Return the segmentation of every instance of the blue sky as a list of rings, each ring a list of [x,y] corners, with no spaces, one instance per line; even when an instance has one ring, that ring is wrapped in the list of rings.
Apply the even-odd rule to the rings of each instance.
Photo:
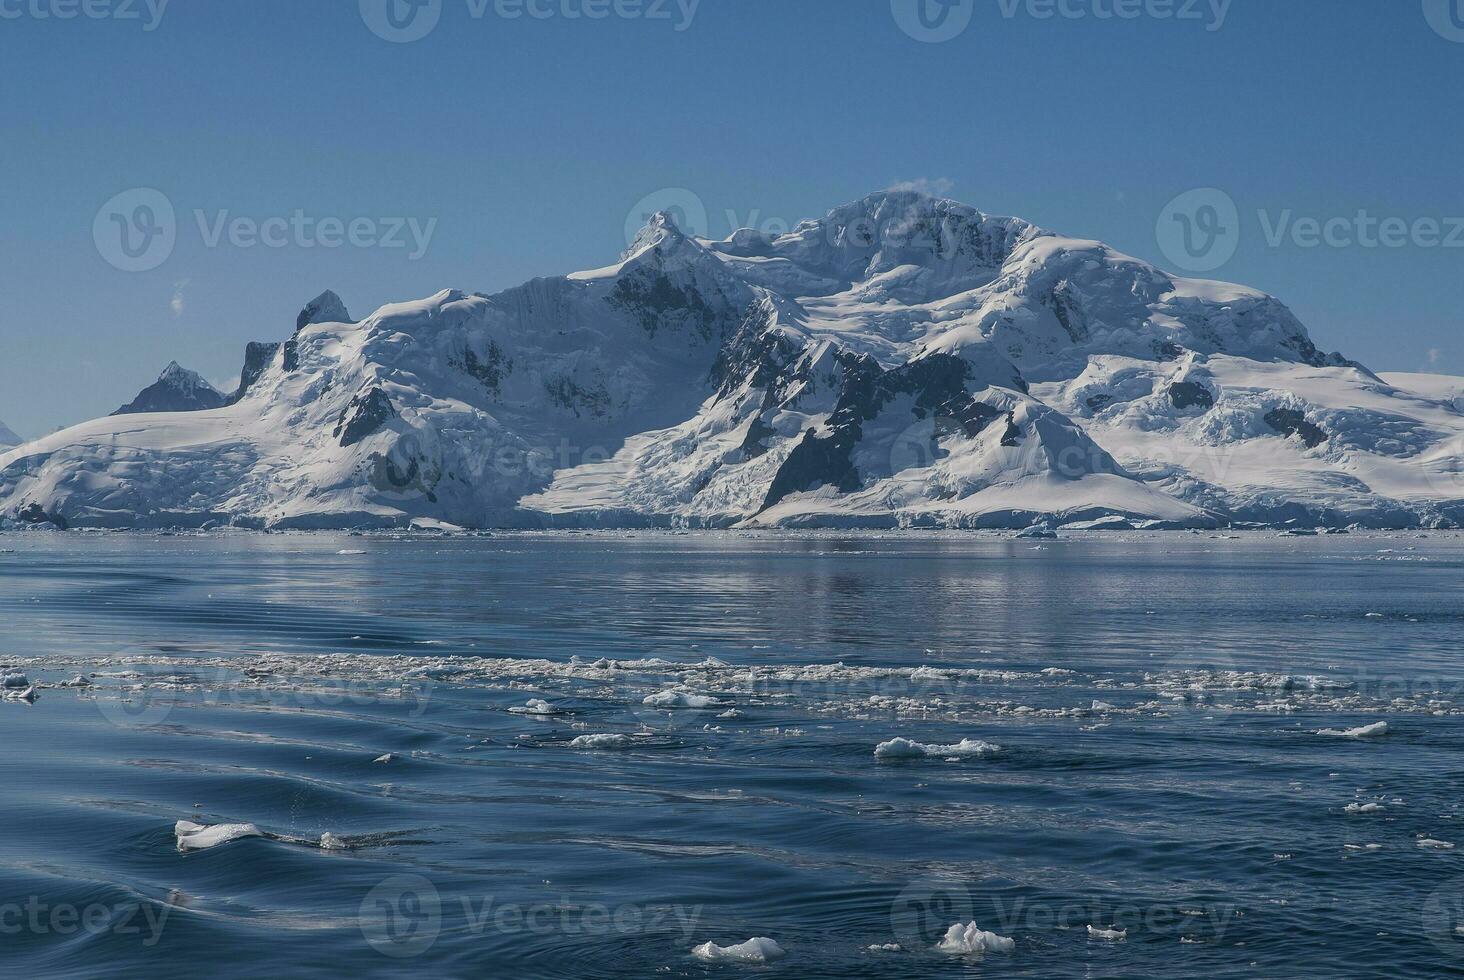
[[[1379,369],[1464,373],[1463,238],[1445,248],[1451,216],[1464,216],[1464,129],[1456,105],[1464,84],[1464,0],[1060,0],[973,0],[967,27],[946,41],[919,40],[900,26],[911,0],[616,0],[440,0],[431,31],[406,44],[385,40],[384,0],[173,0],[158,11],[159,0],[0,0],[0,418],[27,436],[108,412],[128,400],[174,358],[218,382],[237,375],[246,341],[286,338],[302,303],[329,287],[359,316],[388,301],[420,297],[446,287],[491,291],[534,277],[605,265],[623,248],[626,217],[658,189],[687,188],[707,207],[709,230],[720,237],[735,223],[778,228],[899,181],[921,180],[987,212],[1016,215],[1174,268],[1157,231],[1173,198],[1198,188],[1220,188],[1237,209],[1236,253],[1208,276],[1254,284],[1291,303],[1324,349],[1339,349]],[[149,227],[134,189],[154,188],[175,211],[173,248],[155,268],[125,272],[110,214]],[[1357,213],[1409,229],[1392,248],[1379,245]],[[1326,223],[1331,244],[1312,245],[1306,218]],[[273,244],[258,243],[239,219],[261,226]]]

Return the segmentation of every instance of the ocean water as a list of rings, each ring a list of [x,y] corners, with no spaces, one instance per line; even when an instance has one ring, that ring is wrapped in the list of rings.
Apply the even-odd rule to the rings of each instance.
[[[0,975],[36,977],[1150,977],[1452,976],[1464,972],[1464,539],[1457,535],[1088,535],[1041,543],[987,535],[557,534],[462,536],[35,534],[0,535],[0,668],[22,675],[0,707]],[[692,948],[771,937],[786,955],[766,965],[700,961]],[[950,925],[967,922],[1015,942],[1010,952],[959,954],[936,948]],[[260,835],[180,851],[176,822],[254,825]],[[875,748],[898,737],[931,748],[880,759]]]

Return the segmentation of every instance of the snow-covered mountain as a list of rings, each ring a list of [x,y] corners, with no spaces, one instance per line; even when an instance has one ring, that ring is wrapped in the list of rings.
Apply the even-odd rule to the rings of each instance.
[[[1118,516],[1176,527],[1243,521],[1409,526],[1464,520],[1464,386],[1421,376],[1380,377],[1336,354],[1323,353],[1280,301],[1245,287],[1175,277],[1109,248],[915,193],[885,192],[848,205],[775,238],[744,230],[721,242],[687,237],[667,214],[655,216],[616,265],[483,295],[450,290],[352,322],[339,297],[327,292],[303,310],[288,341],[250,344],[238,392],[212,410],[96,420],[0,455],[0,515],[52,518],[70,525],[402,526],[415,520],[467,526],[619,525],[1016,527]]]
[[[156,413],[200,411],[222,407],[227,401],[226,397],[200,375],[182,367],[175,361],[169,363],[157,380],[141,391],[133,401],[115,411],[113,416]]]
[[[10,429],[2,422],[0,422],[0,447],[7,447],[20,445],[24,441],[20,436]]]

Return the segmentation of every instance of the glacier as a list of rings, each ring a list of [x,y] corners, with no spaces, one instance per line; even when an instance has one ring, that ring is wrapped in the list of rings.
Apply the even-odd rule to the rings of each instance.
[[[1464,378],[1380,373],[1322,349],[1280,300],[1241,286],[1175,276],[1105,246],[915,192],[888,190],[774,236],[744,229],[720,241],[685,235],[670,214],[655,215],[613,266],[530,282],[492,295],[449,290],[352,320],[339,296],[327,291],[304,307],[288,339],[249,344],[238,390],[227,396],[172,364],[159,383],[203,397],[206,406],[167,397],[0,452],[0,520],[95,528],[724,527],[932,528],[1313,526],[1452,527],[1464,519]]]

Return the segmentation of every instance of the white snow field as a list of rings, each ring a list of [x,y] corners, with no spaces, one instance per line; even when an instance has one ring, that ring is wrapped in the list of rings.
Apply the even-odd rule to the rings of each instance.
[[[666,214],[655,216],[615,266],[533,282],[490,296],[449,290],[354,321],[330,292],[305,307],[291,337],[249,346],[240,389],[214,410],[132,414],[95,420],[0,453],[0,520],[78,527],[238,526],[283,528],[633,526],[1024,527],[1108,520],[1107,527],[1207,527],[1240,522],[1300,526],[1444,527],[1464,520],[1464,380],[1430,375],[1378,375],[1338,354],[1324,354],[1281,301],[1244,287],[1176,277],[1109,248],[912,192],[883,192],[773,238],[745,229],[720,242],[687,237]]]

